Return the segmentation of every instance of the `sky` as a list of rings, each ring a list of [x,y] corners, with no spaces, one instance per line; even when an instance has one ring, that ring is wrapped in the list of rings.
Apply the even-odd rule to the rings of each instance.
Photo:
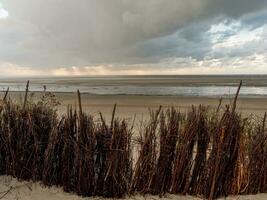
[[[0,77],[11,76],[62,76],[113,75],[180,74],[267,74],[267,0],[118,0],[0,0]]]

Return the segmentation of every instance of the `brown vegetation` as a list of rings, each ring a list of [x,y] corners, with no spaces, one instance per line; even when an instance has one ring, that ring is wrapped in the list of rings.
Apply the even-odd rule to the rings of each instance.
[[[236,104],[240,86],[232,105],[228,106],[224,109],[219,106],[216,111],[203,106],[193,107],[187,114],[183,114],[174,108],[164,110],[160,107],[157,111],[151,111],[150,120],[141,127],[139,137],[135,138],[136,134],[124,119],[115,118],[116,104],[113,110],[111,123],[107,122],[101,114],[99,120],[94,120],[93,116],[85,114],[82,110],[81,96],[78,90],[79,111],[69,106],[65,116],[58,116],[55,107],[58,103],[53,95],[44,91],[43,96],[39,102],[33,103],[28,101],[28,83],[24,100],[22,105],[14,103],[7,96],[8,90],[5,94],[0,107],[0,174],[5,174],[13,176],[21,180],[41,181],[45,186],[59,186],[68,192],[74,192],[83,196],[123,197],[137,193],[162,195],[169,193],[198,196],[209,199],[215,199],[222,196],[241,194],[253,194],[267,191],[267,150],[266,115],[260,120],[244,118],[236,112]],[[139,154],[134,162],[134,153]],[[132,151],[137,148],[137,152]]]

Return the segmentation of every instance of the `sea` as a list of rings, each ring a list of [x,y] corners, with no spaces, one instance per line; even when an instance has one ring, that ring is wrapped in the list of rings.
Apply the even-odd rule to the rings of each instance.
[[[80,92],[94,95],[122,95],[167,96],[201,97],[212,97],[216,98],[221,97],[230,97],[235,95],[240,81],[242,81],[242,86],[240,92],[240,97],[255,98],[260,98],[267,97],[267,75],[174,75],[154,76],[101,76],[79,77],[40,77],[6,78],[0,78],[0,91],[4,91],[9,87],[9,91],[25,91],[26,83],[28,79],[30,83],[29,91],[38,92],[44,91],[44,86],[47,92],[48,91],[56,93],[71,93],[75,92],[79,89]]]

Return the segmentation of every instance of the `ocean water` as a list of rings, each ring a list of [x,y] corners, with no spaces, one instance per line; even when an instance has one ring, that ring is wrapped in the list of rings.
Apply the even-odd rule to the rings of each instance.
[[[254,98],[267,97],[267,76],[263,75],[242,75],[235,76],[230,76],[126,76],[92,77],[74,77],[40,78],[29,78],[30,82],[30,91],[44,91],[44,84],[49,92],[76,92],[78,88],[82,93],[86,93],[96,95],[139,95],[162,96],[174,96],[197,97],[218,97],[233,96],[236,92],[240,80],[244,81],[240,92],[240,96]],[[18,79],[0,79],[0,90],[4,91],[9,87],[11,91],[24,91],[27,79],[20,78]]]

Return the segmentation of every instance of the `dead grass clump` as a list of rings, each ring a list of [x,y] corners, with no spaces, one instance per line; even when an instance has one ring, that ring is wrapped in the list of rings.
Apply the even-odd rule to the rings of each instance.
[[[101,119],[102,119],[101,123],[97,125],[96,134],[96,139],[95,158],[96,156],[95,163],[96,183],[95,190],[95,194],[101,196],[103,195],[104,191],[105,178],[108,171],[108,157],[110,146],[111,146],[112,134],[110,130],[106,124],[106,122],[103,118],[101,113]]]
[[[249,194],[253,194],[262,193],[267,191],[267,135],[265,127],[266,121],[266,112],[262,121],[258,123],[253,132],[249,135],[248,152],[249,163],[248,164],[248,184],[246,189],[246,193]]]
[[[83,112],[79,117],[78,127],[78,131],[77,140],[75,146],[75,164],[74,166],[76,170],[77,180],[77,187],[76,191],[79,195],[86,196],[91,196],[94,194],[95,180],[94,158],[95,152],[95,142],[96,144],[94,132],[95,127],[94,125],[93,118],[90,116],[86,116]]]
[[[34,103],[28,100],[28,83],[24,100],[21,105],[6,99],[8,90],[0,104],[0,174],[12,175],[20,180],[40,181],[47,186],[61,186],[66,192],[74,192],[83,196],[99,196],[115,198],[120,198],[136,193],[145,194],[149,193],[163,195],[168,192],[179,194],[188,194],[209,199],[215,199],[222,196],[238,194],[254,194],[267,191],[267,153],[266,114],[259,122],[253,119],[242,118],[236,111],[236,104],[241,82],[232,105],[227,107],[221,112],[221,101],[216,111],[211,112],[209,108],[204,106],[194,107],[185,115],[173,108],[162,111],[160,106],[158,110],[150,112],[150,121],[140,129],[140,136],[137,140],[139,154],[135,163],[133,157],[134,153],[133,130],[124,119],[115,118],[116,104],[112,113],[111,122],[107,122],[101,114],[99,121],[94,121],[92,116],[84,113],[82,109],[81,96],[78,90],[78,96],[79,110],[75,110],[69,105],[66,116],[58,116],[55,107],[58,103],[54,95],[45,91],[40,102]]]
[[[201,185],[201,177],[203,173],[205,165],[207,161],[208,153],[208,149],[210,141],[210,135],[208,125],[209,122],[207,118],[208,118],[208,111],[207,107],[199,106],[197,114],[197,124],[196,122],[197,130],[197,134],[196,151],[194,161],[191,178],[189,186],[185,191],[190,193],[191,194],[198,194],[198,190]]]
[[[183,116],[179,112],[173,108],[166,110],[166,113],[161,112],[160,122],[160,126],[159,130],[160,134],[160,150],[159,155],[153,176],[150,188],[150,192],[153,194],[158,194],[162,195],[168,192],[171,184],[171,180],[174,160],[175,158],[175,152],[178,136],[180,129],[181,121]]]
[[[120,122],[119,120],[115,120],[112,132],[112,137],[110,146],[109,150],[107,163],[108,165],[107,170],[104,181],[104,189],[103,196],[108,197],[113,197],[120,198],[129,193],[129,187],[131,179],[132,173],[132,164],[130,151],[131,149],[130,143],[131,135],[128,129],[125,121]]]
[[[232,193],[235,187],[235,183],[234,178],[236,175],[236,171],[238,168],[240,155],[242,134],[243,132],[242,127],[242,119],[240,115],[236,113],[235,109],[236,107],[236,103],[239,92],[242,82],[241,82],[239,87],[231,109],[228,105],[223,115],[219,121],[215,120],[217,125],[212,125],[211,131],[211,151],[208,159],[205,165],[204,170],[201,176],[201,185],[198,190],[198,194],[206,198],[210,199],[214,199],[221,196],[226,196]]]
[[[43,180],[44,185],[48,186],[52,186],[54,185],[58,186],[62,186],[62,182],[61,181],[63,165],[62,160],[62,155],[64,144],[64,134],[63,136],[64,130],[64,119],[61,119],[57,126],[54,127],[49,137],[49,140],[47,148],[45,152],[44,166],[43,175],[42,182]]]
[[[5,160],[5,166],[1,169],[8,174],[16,177],[22,180],[41,180],[44,160],[44,153],[47,147],[49,136],[51,131],[57,120],[56,114],[48,108],[37,104],[27,104],[24,108],[24,106],[13,104],[10,100],[2,107],[1,118],[1,133],[2,146],[1,150]]]
[[[61,169],[62,171],[62,175],[61,180],[60,182],[63,187],[64,191],[68,192],[75,191],[76,191],[77,186],[78,182],[77,171],[78,170],[75,166],[75,155],[77,148],[76,149],[77,140],[78,126],[77,122],[78,118],[77,112],[71,108],[68,111],[68,113],[63,122],[63,140],[64,146],[63,144],[62,159],[62,164],[63,168]]]
[[[156,111],[151,111],[150,114],[150,120],[144,129],[144,134],[140,133],[140,138],[138,140],[140,148],[139,151],[139,155],[136,163],[135,166],[133,178],[131,186],[131,192],[136,192],[147,193],[149,192],[154,172],[156,165],[157,154],[156,149],[156,131],[158,126],[160,111],[161,113],[161,107]]]
[[[195,184],[198,179],[199,174],[198,167],[203,168],[203,162],[205,162],[206,156],[207,145],[209,141],[207,134],[205,121],[204,114],[204,109],[201,105],[198,109],[192,106],[192,110],[188,114],[185,124],[181,133],[179,136],[178,141],[176,153],[176,159],[172,176],[171,192],[177,194],[185,194],[189,192],[190,187],[195,188],[194,184]],[[195,156],[194,153],[195,145],[197,141],[199,145],[197,148],[197,153]],[[198,165],[194,165],[194,157],[196,157],[195,162]]]
[[[113,110],[111,122],[110,126],[108,126],[101,113],[101,122],[98,126],[96,134],[96,159],[95,163],[96,175],[96,194],[106,197],[113,197],[120,198],[124,196],[129,193],[129,188],[132,175],[132,167],[131,144],[131,137],[132,133],[127,124],[125,120],[120,121],[120,120],[115,118],[116,104]]]

